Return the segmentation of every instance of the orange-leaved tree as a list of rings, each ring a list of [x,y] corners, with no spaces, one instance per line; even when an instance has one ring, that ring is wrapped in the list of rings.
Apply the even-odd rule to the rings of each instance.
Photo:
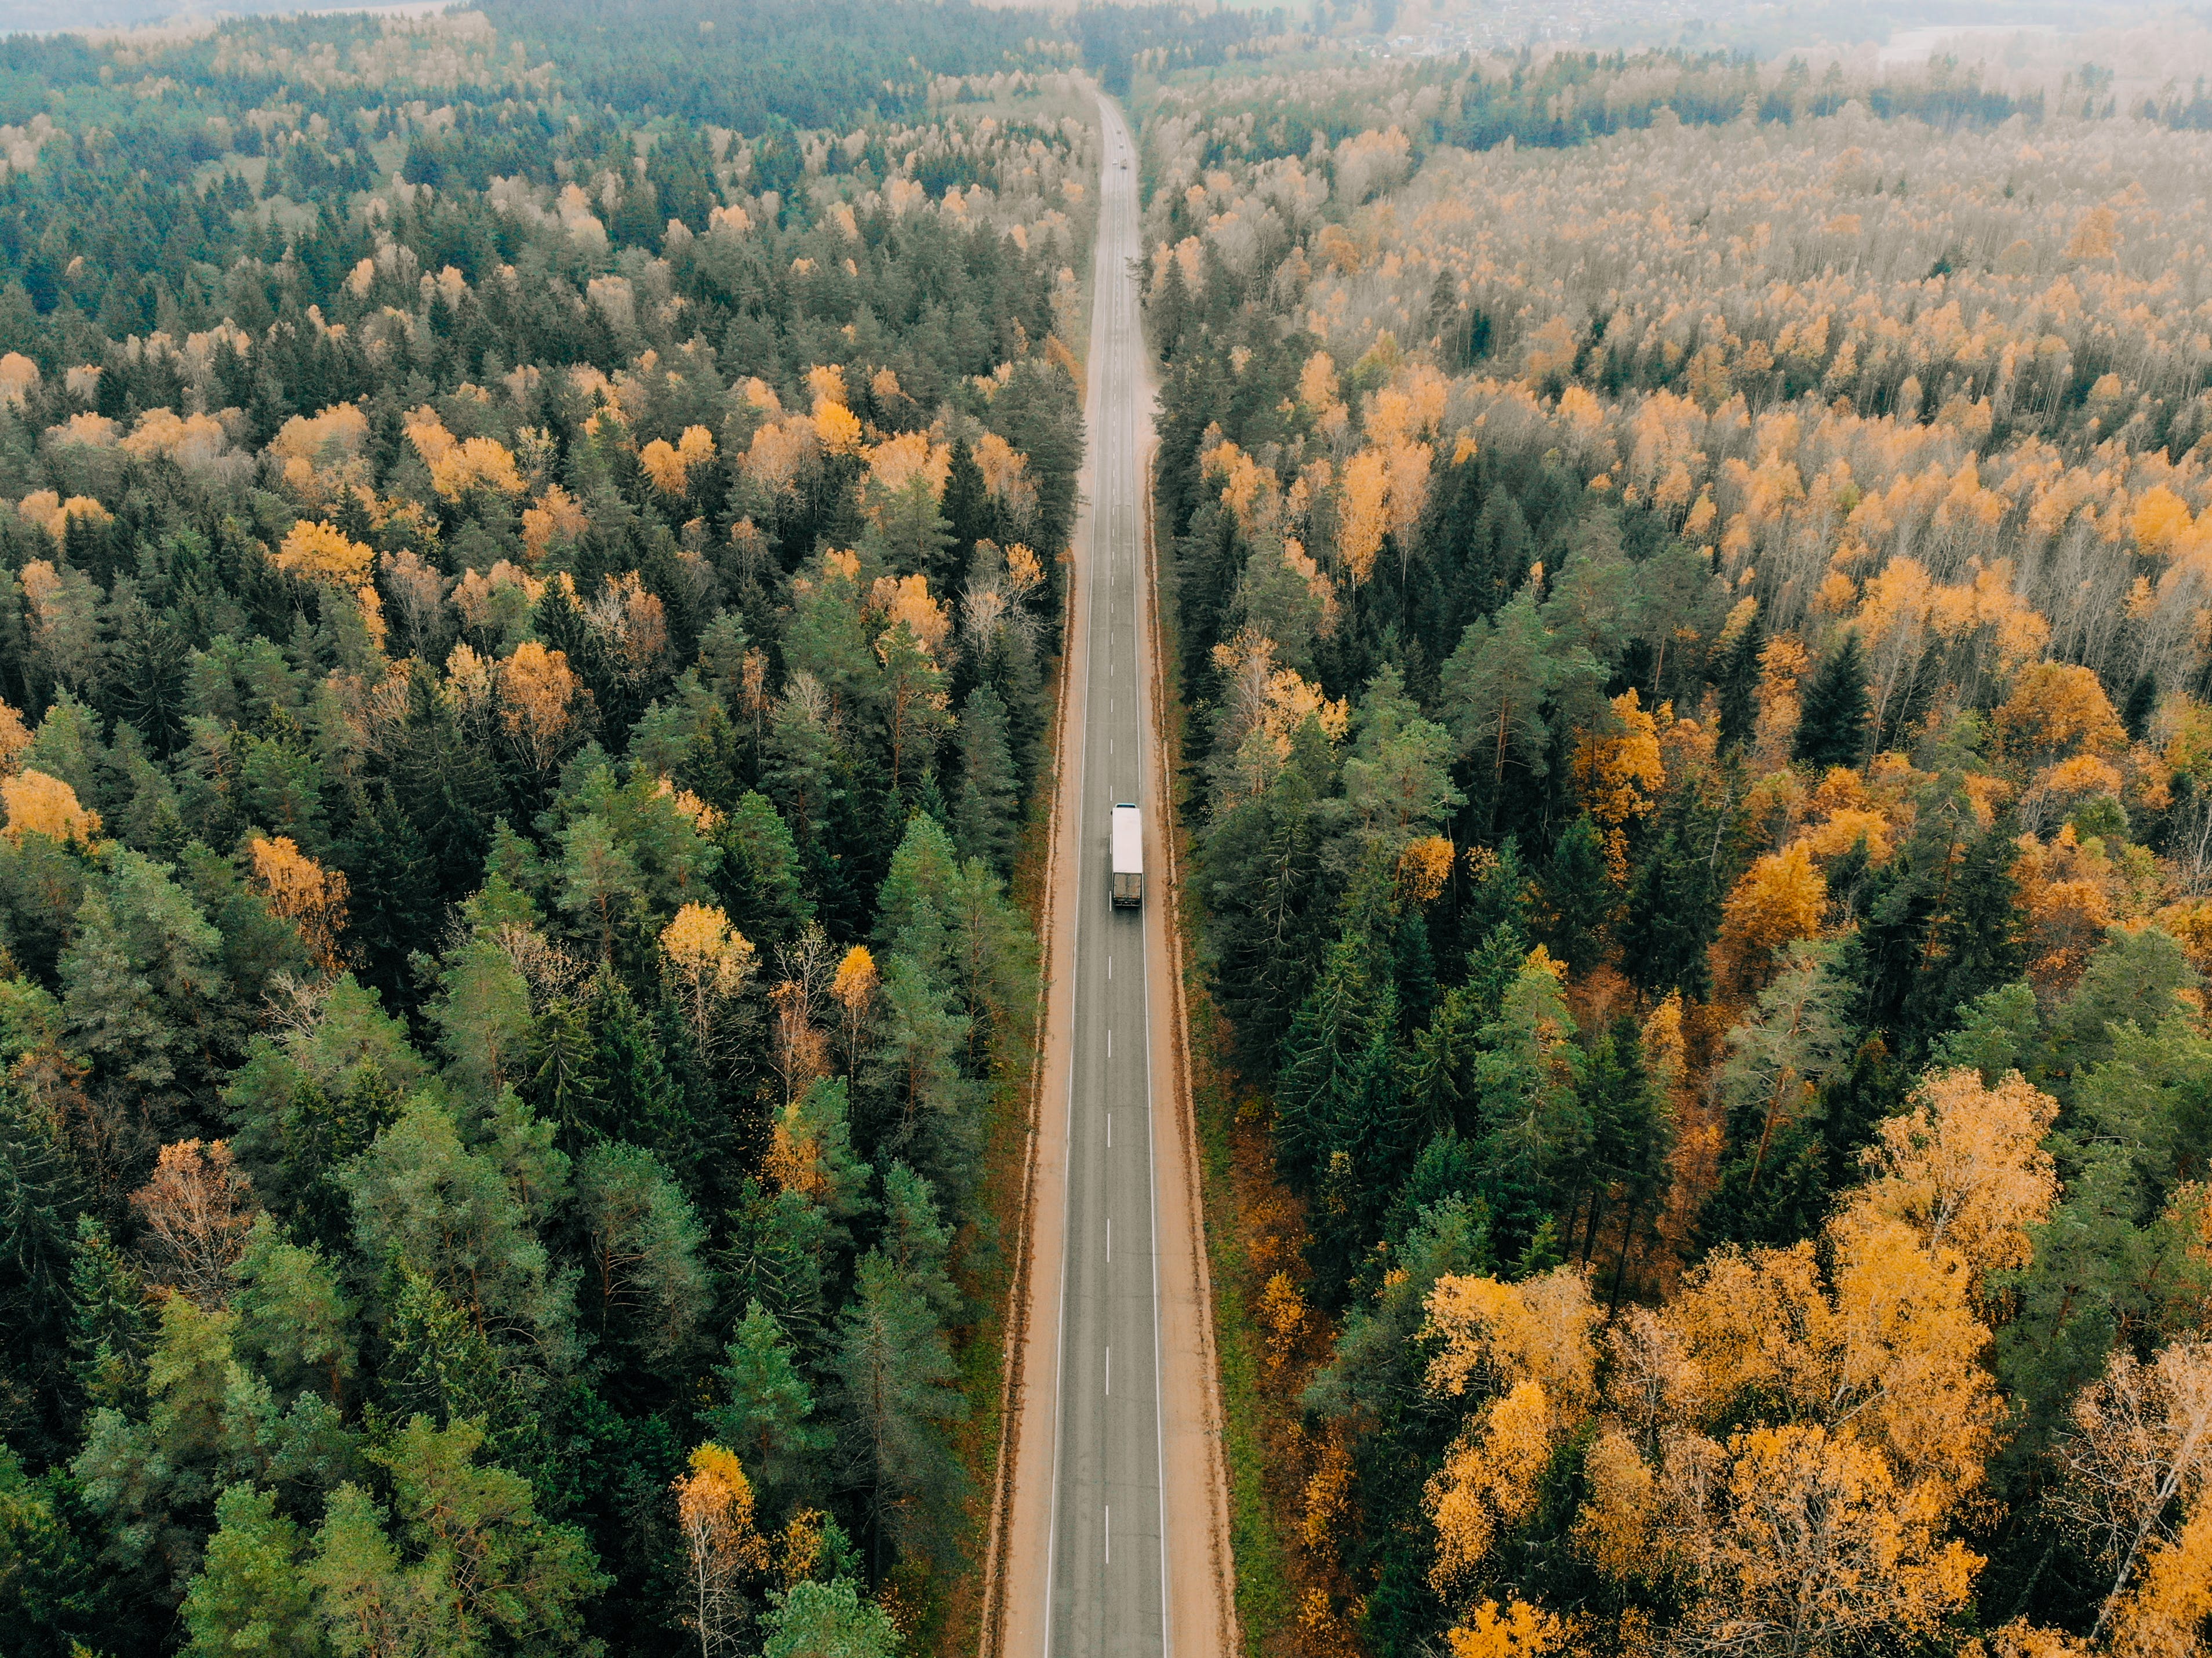
[[[245,1251],[254,1214],[250,1206],[250,1180],[236,1169],[228,1142],[191,1139],[164,1145],[149,1182],[132,1193],[130,1200],[145,1224],[151,1278],[176,1290],[203,1308],[214,1308],[229,1298],[232,1271]]]
[[[312,958],[325,973],[337,974],[342,968],[338,937],[346,926],[349,884],[343,872],[325,868],[302,852],[290,836],[256,837],[249,843],[253,880],[275,914],[295,924]]]

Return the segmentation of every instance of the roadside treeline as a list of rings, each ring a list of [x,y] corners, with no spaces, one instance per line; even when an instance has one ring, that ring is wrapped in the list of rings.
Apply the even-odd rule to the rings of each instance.
[[[2212,522],[2194,245],[2204,155],[2119,120],[1983,136],[1849,109],[1697,129],[1672,118],[1554,157],[1424,148],[1407,136],[1476,91],[1377,64],[1170,88],[1147,129],[1152,324],[1166,360],[1158,491],[1172,559],[1206,972],[1283,1188],[1239,1218],[1272,1278],[1249,1286],[1278,1397],[1291,1402],[1304,1634],[1314,1650],[1861,1652],[1893,1643],[1978,1652],[2189,1650],[2212,1585],[2202,1391],[2212,1370],[2201,976],[2207,954],[2203,557]],[[1255,137],[1323,103],[1364,112],[1335,143]]]
[[[0,51],[58,94],[0,146],[0,1646],[11,1653],[888,1651],[932,1631],[974,1534],[963,1427],[986,1284],[1005,1247],[982,1188],[993,1109],[1027,1073],[1036,947],[1006,890],[1038,772],[1082,434],[1072,332],[1097,161],[1091,133],[1003,85],[1005,14],[891,10],[880,38],[918,57],[911,100],[815,74],[805,33],[759,129],[696,128],[680,76],[696,20],[653,8],[634,55],[538,9],[523,50],[479,18],[291,22]],[[994,101],[931,113],[937,82],[981,65]]]

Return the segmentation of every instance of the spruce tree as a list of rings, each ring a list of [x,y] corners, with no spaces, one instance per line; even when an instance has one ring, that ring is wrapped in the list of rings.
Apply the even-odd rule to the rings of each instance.
[[[2121,712],[2121,721],[2130,738],[2136,741],[2142,741],[2148,732],[2151,718],[2156,710],[2160,689],[2155,671],[2147,668],[2136,678]]]
[[[1544,914],[1540,934],[1552,954],[1579,975],[1598,964],[1607,952],[1617,896],[1606,862],[1601,837],[1593,820],[1586,814],[1576,819],[1561,835],[1547,865],[1541,884]]]
[[[964,434],[952,445],[941,508],[950,536],[939,562],[928,570],[932,591],[940,594],[957,593],[974,556],[976,542],[991,535],[994,514],[983,477]]]
[[[813,915],[813,907],[801,883],[801,856],[788,825],[766,796],[750,790],[730,814],[720,842],[724,856],[715,875],[718,890],[734,927],[764,950],[793,937]]]
[[[751,1299],[726,1347],[723,1363],[715,1375],[720,1401],[707,1411],[704,1421],[716,1441],[736,1450],[765,1508],[771,1513],[823,1488],[819,1456],[833,1437],[825,1424],[815,1420],[816,1404],[812,1390],[784,1327],[758,1299]]]
[[[1685,810],[1680,823],[1667,828],[1638,865],[1632,884],[1622,927],[1623,966],[1641,987],[1656,996],[1678,988],[1688,998],[1703,998],[1710,982],[1707,951],[1717,932],[1723,900],[1713,872],[1708,833],[1698,833],[1694,814]]]
[[[1019,788],[1008,739],[1006,707],[996,690],[987,683],[973,689],[962,707],[959,732],[960,771],[952,821],[956,843],[963,858],[981,858],[1002,877],[1011,872],[1015,847]]]
[[[1749,741],[1758,714],[1758,691],[1761,678],[1761,656],[1768,638],[1763,624],[1755,617],[1727,649],[1721,661],[1718,683],[1720,739],[1724,748],[1739,746]]]
[[[836,1371],[842,1387],[845,1447],[851,1480],[861,1495],[867,1521],[867,1546],[878,1573],[893,1550],[956,1559],[960,1553],[961,1515],[968,1484],[947,1430],[966,1413],[944,1325],[924,1291],[882,1252],[871,1249],[858,1266],[854,1296],[839,1320]]]
[[[1863,759],[1872,737],[1869,728],[1870,706],[1863,655],[1856,631],[1846,633],[1841,644],[1824,660],[1804,695],[1792,756],[1821,768],[1856,765]]]

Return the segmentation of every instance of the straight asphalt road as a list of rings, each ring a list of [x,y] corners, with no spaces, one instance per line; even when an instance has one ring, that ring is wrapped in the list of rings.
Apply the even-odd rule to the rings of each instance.
[[[1158,870],[1146,869],[1146,909],[1112,908],[1109,844],[1111,805],[1130,800],[1152,817],[1149,692],[1139,634],[1148,601],[1142,562],[1146,384],[1135,270],[1140,247],[1134,145],[1117,106],[1103,99],[1104,144],[1091,358],[1093,534],[1085,569],[1086,664],[1073,881],[1073,987],[1051,1525],[1047,1658],[1131,1658],[1168,1652],[1160,1309],[1146,914],[1164,890]]]

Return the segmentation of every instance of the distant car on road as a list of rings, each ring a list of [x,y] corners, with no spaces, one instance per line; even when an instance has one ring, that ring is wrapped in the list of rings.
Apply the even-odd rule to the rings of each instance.
[[[1111,859],[1112,878],[1112,902],[1115,907],[1138,907],[1142,899],[1142,865],[1140,819],[1138,806],[1130,803],[1117,803],[1112,809]]]

